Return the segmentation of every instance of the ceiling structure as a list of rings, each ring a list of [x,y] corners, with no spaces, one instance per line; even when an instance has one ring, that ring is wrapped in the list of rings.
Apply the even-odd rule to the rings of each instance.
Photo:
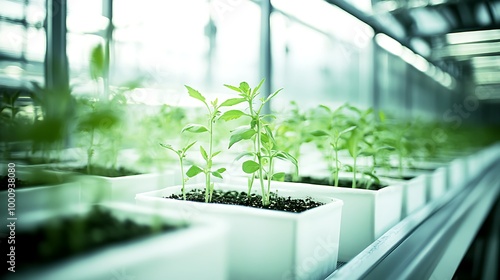
[[[329,2],[340,7],[373,27],[375,31],[387,34],[459,80],[470,78],[476,89],[475,94],[486,100],[500,100],[500,0],[356,0],[326,0]]]

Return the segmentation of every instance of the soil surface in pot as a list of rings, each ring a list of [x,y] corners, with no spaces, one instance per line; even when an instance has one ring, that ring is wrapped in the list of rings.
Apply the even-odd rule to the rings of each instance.
[[[8,185],[11,184],[13,184],[8,181],[9,179],[10,178],[7,175],[3,176],[2,175],[0,182],[0,191],[3,191],[8,190]],[[14,182],[15,188],[19,188],[28,186],[29,184],[23,180],[21,180],[16,177],[14,177]]]
[[[84,174],[101,176],[108,177],[120,177],[127,176],[138,175],[141,173],[131,170],[121,167],[117,169],[112,169],[104,167],[98,166],[92,166],[90,174],[87,173],[87,166],[83,166],[81,167],[68,169],[72,171]]]
[[[283,197],[279,196],[279,193],[271,193],[270,205],[266,206],[262,206],[262,196],[257,194],[252,194],[248,197],[247,192],[229,191],[214,190],[212,197],[212,203],[246,206],[257,208],[290,212],[299,213],[323,205],[324,203],[314,201],[310,198],[300,199],[288,197]],[[205,190],[195,189],[186,193],[186,200],[198,202],[205,202]],[[174,194],[163,198],[182,200],[182,195]]]
[[[304,183],[318,185],[334,186],[334,184],[331,184],[329,178],[319,178],[304,176],[299,178],[299,181],[293,181],[299,183]],[[379,184],[375,182],[371,182],[368,186],[366,181],[358,180],[356,189],[361,189],[378,190],[382,188],[388,186],[385,184]],[[339,179],[338,187],[348,188],[352,188],[352,180],[348,179]],[[292,182],[292,178],[288,173],[285,177],[285,181]]]
[[[7,237],[1,239],[2,252],[8,252],[8,246],[15,246],[15,252],[16,272],[21,269],[52,263],[76,256],[84,253],[88,253],[100,248],[121,242],[135,240],[163,232],[176,230],[185,227],[184,225],[169,225],[164,223],[154,226],[139,224],[127,219],[123,220],[115,217],[107,210],[99,207],[94,207],[91,211],[84,215],[77,215],[62,217],[56,217],[48,220],[39,226],[28,231],[22,231],[16,232],[15,239],[15,245],[7,245]],[[134,257],[132,256],[116,256],[119,257]]]

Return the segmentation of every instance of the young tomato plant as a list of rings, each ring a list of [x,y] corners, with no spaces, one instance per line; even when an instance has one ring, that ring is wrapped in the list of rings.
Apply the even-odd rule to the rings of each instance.
[[[212,170],[213,162],[213,158],[218,155],[221,151],[213,151],[214,125],[220,114],[219,107],[227,106],[231,106],[231,102],[224,102],[219,105],[217,99],[209,103],[203,95],[198,91],[188,86],[186,86],[189,96],[202,102],[206,108],[208,113],[208,121],[207,126],[199,124],[187,124],[182,130],[182,132],[201,133],[209,133],[208,146],[208,151],[204,147],[200,145],[200,152],[205,162],[205,166],[203,168],[196,165],[191,166],[185,174],[190,178],[202,173],[205,175],[205,202],[211,202],[214,188],[214,185],[211,181],[211,177],[223,178],[222,173],[226,171],[226,168],[220,168],[214,171]]]
[[[301,145],[312,141],[312,136],[309,132],[309,119],[307,114],[301,111],[297,103],[293,101],[290,103],[291,109],[284,120],[277,125],[275,132],[276,141],[280,147],[294,157],[298,162],[300,155]],[[299,181],[299,174],[296,172],[292,172],[292,181],[295,182]]]
[[[339,159],[339,152],[344,149],[346,144],[345,135],[356,129],[356,126],[347,126],[345,116],[341,114],[342,107],[338,108],[337,110],[333,111],[328,107],[320,104],[319,108],[327,112],[327,120],[325,123],[323,119],[315,120],[325,125],[322,129],[316,130],[310,133],[312,136],[320,138],[326,138],[327,144],[325,145],[320,145],[319,148],[325,150],[324,154],[327,155],[329,170],[332,171],[333,176],[330,177],[330,183],[338,187],[339,177],[339,172],[342,168],[342,164]],[[325,148],[326,145],[329,148]]]
[[[272,114],[266,115],[261,113],[265,105],[282,90],[277,90],[266,98],[260,98],[260,104],[256,104],[255,99],[260,95],[259,90],[265,80],[261,80],[259,84],[252,90],[249,85],[245,82],[240,83],[239,87],[228,85],[224,86],[239,93],[239,97],[230,99],[223,103],[229,106],[244,103],[248,104],[248,111],[232,110],[225,112],[220,118],[226,120],[236,119],[244,116],[248,117],[250,121],[249,125],[241,127],[233,131],[230,137],[229,148],[235,144],[243,140],[253,140],[253,150],[239,156],[238,159],[244,156],[250,156],[253,158],[242,163],[242,170],[251,176],[248,183],[249,195],[256,173],[260,183],[262,196],[262,205],[267,207],[270,203],[271,192],[271,180],[282,180],[284,176],[284,172],[274,172],[274,160],[279,159],[286,160],[292,163],[296,168],[296,173],[298,168],[296,159],[288,153],[278,149],[275,139],[266,118],[275,118]],[[267,178],[267,185],[266,185],[263,178]]]
[[[162,144],[160,143],[161,146],[167,149],[172,151],[178,156],[179,160],[181,175],[181,181],[182,186],[181,190],[182,192],[183,200],[186,200],[185,188],[185,184],[188,180],[188,178],[185,178],[184,169],[184,160],[186,156],[187,151],[197,142],[195,141],[178,150],[172,147],[171,145],[167,144]]]

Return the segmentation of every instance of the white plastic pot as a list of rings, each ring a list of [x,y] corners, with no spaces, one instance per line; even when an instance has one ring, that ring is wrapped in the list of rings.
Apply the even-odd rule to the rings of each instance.
[[[402,199],[401,217],[402,219],[411,214],[425,205],[427,201],[428,175],[423,174],[408,180],[394,179],[381,177],[381,179],[384,183],[402,188]]]
[[[36,268],[28,271],[18,271],[9,275],[8,279],[24,279],[57,280],[69,279],[80,280],[138,279],[162,280],[167,279],[227,279],[227,249],[226,245],[227,231],[227,226],[221,223],[207,220],[203,221],[190,221],[188,227],[160,234],[154,236],[107,246],[96,251],[67,259],[54,264]],[[114,215],[122,219],[131,219],[138,223],[150,224],[156,215],[161,221],[175,224],[186,222],[164,213],[158,215],[154,211],[127,204],[110,204],[107,208],[111,210]],[[46,219],[53,219],[63,213],[59,212],[43,213],[37,212],[32,215],[24,215],[22,227],[32,227]]]
[[[308,185],[310,194],[318,194],[325,195],[342,200],[344,204],[342,212],[342,218],[340,234],[339,261],[346,262],[358,254],[393,226],[399,222],[401,218],[402,200],[402,188],[399,186],[389,186],[379,190],[356,189],[326,186]]]
[[[342,211],[342,219],[340,233],[339,261],[346,262],[350,260],[389,229],[401,220],[402,204],[402,190],[401,186],[389,186],[377,191],[373,190],[345,188],[297,183],[275,182],[272,184],[277,188],[285,186],[300,189],[305,189],[305,192],[312,196],[325,196],[342,200],[344,203]],[[235,182],[243,183],[247,180],[243,178],[232,177],[227,180],[228,183]],[[340,178],[344,180],[347,173],[342,173]]]
[[[308,193],[307,188],[298,187],[294,184],[273,184],[272,190],[278,192],[280,196],[296,198],[305,198],[309,196],[315,200],[326,204],[301,213],[294,213],[241,206],[194,202],[162,198],[174,194],[180,194],[181,186],[166,188],[162,190],[138,194],[136,198],[138,204],[153,207],[160,207],[165,210],[176,211],[180,217],[186,216],[216,217],[227,222],[230,226],[228,242],[229,250],[230,279],[323,279],[336,269],[339,241],[342,202],[329,196],[322,196]],[[216,183],[215,189],[226,190],[247,191],[246,185],[238,181],[231,184]],[[186,191],[197,188],[204,188],[203,184],[186,185]],[[252,191],[257,193],[260,188],[256,183]]]
[[[166,187],[171,186],[180,181],[179,176],[174,170],[166,170],[161,173],[155,173],[116,177],[109,177],[89,175],[80,175],[78,178],[82,187],[82,195],[81,202],[88,203],[104,201],[125,202],[135,202],[135,197],[136,193],[158,190]]]
[[[460,189],[466,186],[470,179],[469,174],[469,172],[467,168],[467,161],[463,158],[458,158],[449,163],[448,169],[449,167],[448,177],[449,189]]]
[[[427,176],[427,197],[428,201],[433,201],[440,198],[446,193],[448,186],[448,167],[441,167],[437,169],[432,173]]]

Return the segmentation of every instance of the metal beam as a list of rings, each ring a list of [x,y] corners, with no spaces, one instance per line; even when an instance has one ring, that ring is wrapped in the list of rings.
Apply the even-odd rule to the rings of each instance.
[[[45,69],[45,87],[51,92],[63,92],[69,90],[69,78],[68,61],[66,51],[66,34],[67,30],[66,26],[67,0],[47,0],[46,33],[46,46]]]
[[[265,78],[266,80],[265,84],[262,86],[262,90],[266,96],[271,94],[272,86],[272,65],[271,42],[271,32],[270,19],[272,11],[272,6],[270,0],[262,0],[260,3],[261,12],[260,53],[260,74],[261,78]],[[264,114],[270,113],[270,105],[271,104],[267,103],[264,108]]]

